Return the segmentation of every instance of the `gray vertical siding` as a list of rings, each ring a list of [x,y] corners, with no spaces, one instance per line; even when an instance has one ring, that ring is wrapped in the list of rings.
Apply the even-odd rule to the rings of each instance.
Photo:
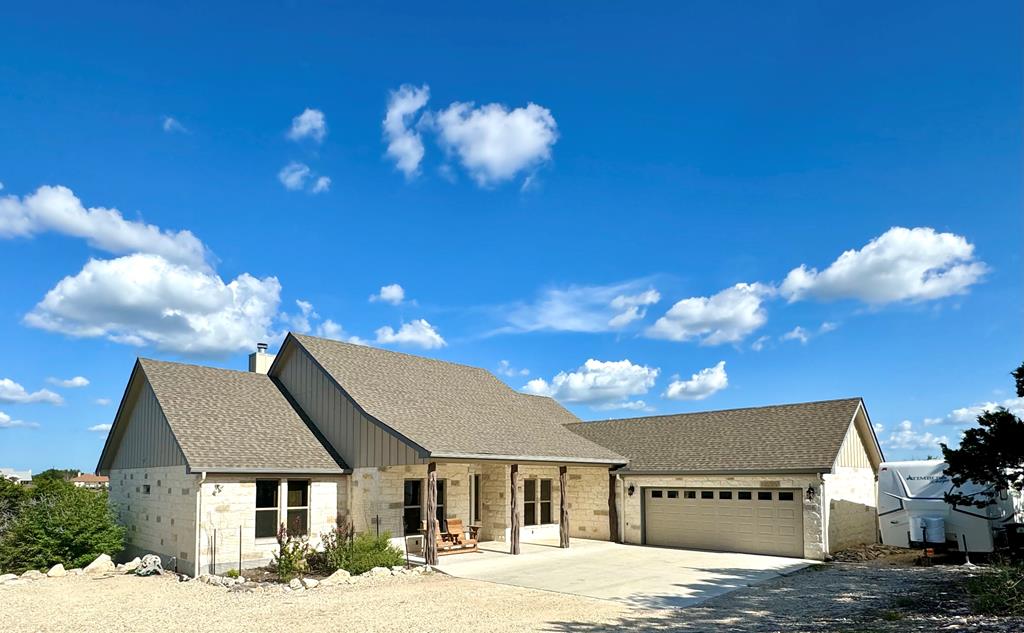
[[[846,467],[870,469],[872,466],[867,450],[858,429],[858,425],[856,421],[849,428],[839,451],[835,464],[836,467]]]
[[[322,371],[305,350],[292,344],[276,365],[273,374],[350,468],[416,464],[424,462],[417,449],[381,427],[360,411],[348,396],[338,389],[331,378]]]
[[[155,395],[148,381],[140,374],[138,392],[118,432],[121,437],[111,468],[116,469],[174,466],[186,464],[185,459],[172,433]]]

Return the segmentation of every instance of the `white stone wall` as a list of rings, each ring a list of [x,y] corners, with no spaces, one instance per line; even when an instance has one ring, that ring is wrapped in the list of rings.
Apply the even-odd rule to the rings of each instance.
[[[127,559],[151,553],[160,555],[165,566],[189,574],[194,573],[196,496],[198,477],[186,473],[184,465],[167,467],[116,469],[109,471],[110,484],[109,500],[119,519],[119,523],[126,527],[126,547],[120,558]]]
[[[825,557],[824,512],[824,497],[819,475],[739,475],[735,476],[651,475],[627,475],[622,475],[623,485],[618,491],[623,524],[622,537],[625,543],[642,544],[641,505],[643,487],[739,488],[755,490],[762,488],[806,490],[810,484],[818,492],[812,500],[808,500],[802,491],[800,497],[803,501],[803,526],[804,558],[821,560]],[[622,491],[627,490],[630,484],[635,485],[635,494],[622,496]]]
[[[275,538],[255,538],[256,479],[279,479],[279,522],[284,522],[287,509],[286,479],[268,476],[244,476],[210,475],[202,485],[200,504],[200,560],[199,573],[222,573],[226,570],[239,567],[239,557],[243,568],[259,567],[269,564],[278,548]],[[309,541],[315,548],[320,542],[319,535],[332,529],[340,522],[348,519],[348,476],[294,477],[310,480],[309,507]]]
[[[870,468],[837,467],[834,473],[824,475],[824,494],[827,531],[827,547],[829,554],[858,545],[877,542],[878,538],[876,489],[877,485],[874,471]]]

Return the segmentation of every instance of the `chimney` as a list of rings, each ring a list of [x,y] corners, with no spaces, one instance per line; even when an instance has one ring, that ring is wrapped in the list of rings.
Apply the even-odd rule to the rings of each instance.
[[[249,355],[249,371],[254,373],[267,374],[270,367],[276,355],[267,353],[268,344],[262,342],[257,344],[257,351]]]

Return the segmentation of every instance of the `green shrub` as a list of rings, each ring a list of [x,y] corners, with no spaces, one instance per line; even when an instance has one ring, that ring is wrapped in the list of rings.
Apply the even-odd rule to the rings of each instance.
[[[4,478],[0,477],[0,538],[1,540],[8,527],[20,513],[25,504],[30,498],[29,489],[22,485],[14,483]]]
[[[967,579],[967,588],[970,595],[971,607],[978,613],[1007,616],[1024,616],[1024,565],[1016,565],[995,565],[985,569],[978,575]]]
[[[60,562],[68,568],[85,566],[101,554],[115,555],[123,549],[125,529],[117,524],[115,515],[108,505],[106,492],[79,488],[58,479],[48,479],[36,484],[30,499],[22,504],[20,510],[7,525],[0,537],[0,568],[7,572],[19,572],[29,569],[44,569]]]
[[[226,577],[235,579],[241,576],[239,570],[233,568],[226,571],[223,575]]]
[[[297,576],[304,574],[308,570],[307,559],[313,552],[306,536],[290,536],[282,523],[277,534],[277,541],[279,545],[279,551],[274,555],[272,566],[281,581],[288,582]]]
[[[361,574],[375,567],[389,567],[405,564],[403,552],[390,544],[390,533],[386,532],[379,535],[364,533],[354,537],[352,527],[346,525],[321,535],[322,550],[310,556],[310,565],[323,573],[331,573],[341,568],[352,574]]]

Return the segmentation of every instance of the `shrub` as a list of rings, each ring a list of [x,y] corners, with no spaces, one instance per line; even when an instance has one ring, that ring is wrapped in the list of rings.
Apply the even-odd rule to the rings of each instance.
[[[240,577],[240,573],[239,570],[233,568],[228,570],[224,574],[225,577],[232,578],[234,579]]]
[[[0,536],[0,568],[8,572],[19,572],[29,569],[44,569],[60,562],[69,568],[85,566],[101,554],[115,555],[123,549],[125,529],[117,524],[113,511],[108,505],[106,492],[79,488],[58,479],[49,479],[37,484],[30,499],[24,502],[19,511]]]
[[[7,528],[20,513],[25,504],[30,498],[29,489],[22,485],[14,483],[4,478],[0,477],[0,539],[2,539]]]
[[[308,570],[307,559],[313,552],[306,536],[290,536],[282,523],[277,533],[277,541],[280,549],[274,556],[272,565],[280,580],[288,582],[297,576],[304,574]]]
[[[331,573],[341,568],[352,574],[361,574],[375,567],[391,567],[405,563],[403,552],[390,544],[390,533],[386,532],[379,535],[364,533],[354,537],[352,527],[345,525],[321,536],[323,551],[314,553],[310,558],[311,565],[323,573]]]
[[[978,613],[1007,616],[1024,616],[1024,565],[995,565],[984,570],[978,575],[968,579],[967,585],[972,608]]]

